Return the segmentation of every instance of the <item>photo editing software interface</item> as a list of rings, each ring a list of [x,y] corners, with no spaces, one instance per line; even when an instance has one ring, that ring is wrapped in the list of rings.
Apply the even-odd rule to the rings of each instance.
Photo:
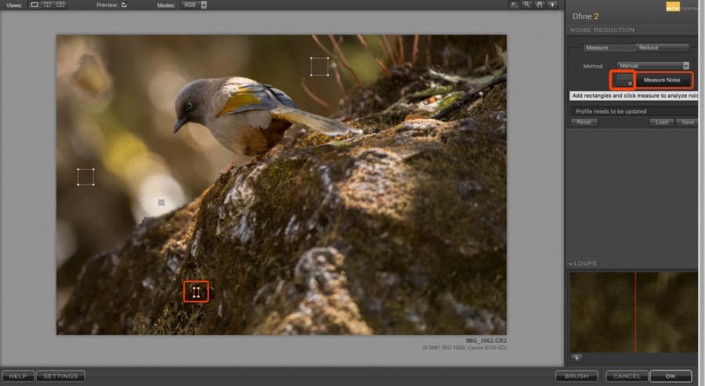
[[[0,0],[0,384],[75,383],[94,385],[403,385],[702,384],[702,124],[702,0],[299,0]]]

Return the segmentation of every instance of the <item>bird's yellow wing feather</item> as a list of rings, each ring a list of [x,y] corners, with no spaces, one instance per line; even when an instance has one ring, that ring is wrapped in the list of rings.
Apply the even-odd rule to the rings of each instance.
[[[217,115],[220,116],[231,113],[249,110],[268,108],[268,106],[264,106],[261,99],[258,94],[262,92],[255,89],[241,87],[236,90],[227,100],[224,106]]]

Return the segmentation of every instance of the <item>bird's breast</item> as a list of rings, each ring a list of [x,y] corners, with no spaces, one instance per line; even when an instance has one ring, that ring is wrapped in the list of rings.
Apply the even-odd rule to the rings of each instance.
[[[267,147],[267,140],[261,131],[271,126],[272,118],[268,110],[253,110],[240,113],[216,117],[209,120],[206,125],[216,139],[227,148],[236,153],[246,155],[254,151],[258,152]]]

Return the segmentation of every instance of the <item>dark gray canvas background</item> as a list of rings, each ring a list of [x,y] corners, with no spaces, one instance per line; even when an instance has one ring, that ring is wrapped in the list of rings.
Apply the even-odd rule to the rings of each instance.
[[[0,53],[2,57],[0,107],[0,179],[1,196],[0,283],[0,365],[17,366],[30,363],[37,366],[180,366],[280,365],[289,366],[435,366],[561,366],[563,359],[563,17],[561,12],[454,11],[438,12],[314,12],[107,12],[93,11],[69,12],[20,11],[0,13]],[[508,328],[509,350],[505,352],[424,353],[421,349],[422,344],[463,344],[465,337],[391,337],[319,337],[179,336],[175,337],[99,336],[55,336],[55,109],[54,59],[56,34],[125,34],[157,34],[392,33],[508,34],[508,69],[508,131]]]

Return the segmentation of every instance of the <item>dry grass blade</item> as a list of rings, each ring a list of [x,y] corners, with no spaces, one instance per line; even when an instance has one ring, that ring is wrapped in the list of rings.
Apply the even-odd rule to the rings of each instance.
[[[316,35],[311,35],[314,41],[329,57],[333,58],[336,62],[340,63],[343,67],[349,71],[351,76],[355,82],[359,86],[363,86],[357,75],[350,65],[347,62],[344,57],[341,58],[340,56],[331,51],[320,41]]]
[[[335,57],[334,53],[329,50],[318,38],[316,35],[312,35],[312,37],[314,41],[326,54],[327,55],[331,57]]]
[[[378,36],[377,37],[379,46],[381,47],[385,62],[387,63],[391,63],[391,58],[390,53],[382,35]]]
[[[415,66],[417,62],[418,57],[419,45],[419,35],[415,33],[413,41],[412,54],[412,66]]]
[[[334,35],[328,35],[328,37],[334,49],[335,54],[339,57],[344,64],[349,64],[343,53],[341,48]]]
[[[379,67],[381,68],[384,73],[389,73],[389,70],[384,64],[375,54],[369,46],[367,42],[362,35],[357,35],[359,40],[361,43],[374,59]]]
[[[337,66],[334,65],[333,68],[335,76],[336,82],[339,88],[343,94],[347,94],[346,90],[343,84],[340,73]]]
[[[395,53],[390,44],[387,35],[382,36],[383,46],[389,58],[389,62],[394,65],[398,65],[397,60],[395,56]]]
[[[428,35],[427,39],[426,56],[426,64],[428,67],[432,66],[432,51],[431,53],[432,47],[432,36]]]
[[[309,89],[305,83],[305,78],[302,78],[300,82],[301,86],[308,96],[312,98],[315,102],[326,108],[330,108],[329,104],[317,96]]]
[[[405,63],[405,58],[404,41],[403,36],[399,36],[398,38],[399,54],[399,62],[396,64],[399,65]]]
[[[336,54],[335,56],[340,63],[343,67],[349,70],[355,81],[360,87],[362,84],[353,68],[349,63],[344,55],[340,46],[333,35],[328,35],[331,42],[334,48]]]

